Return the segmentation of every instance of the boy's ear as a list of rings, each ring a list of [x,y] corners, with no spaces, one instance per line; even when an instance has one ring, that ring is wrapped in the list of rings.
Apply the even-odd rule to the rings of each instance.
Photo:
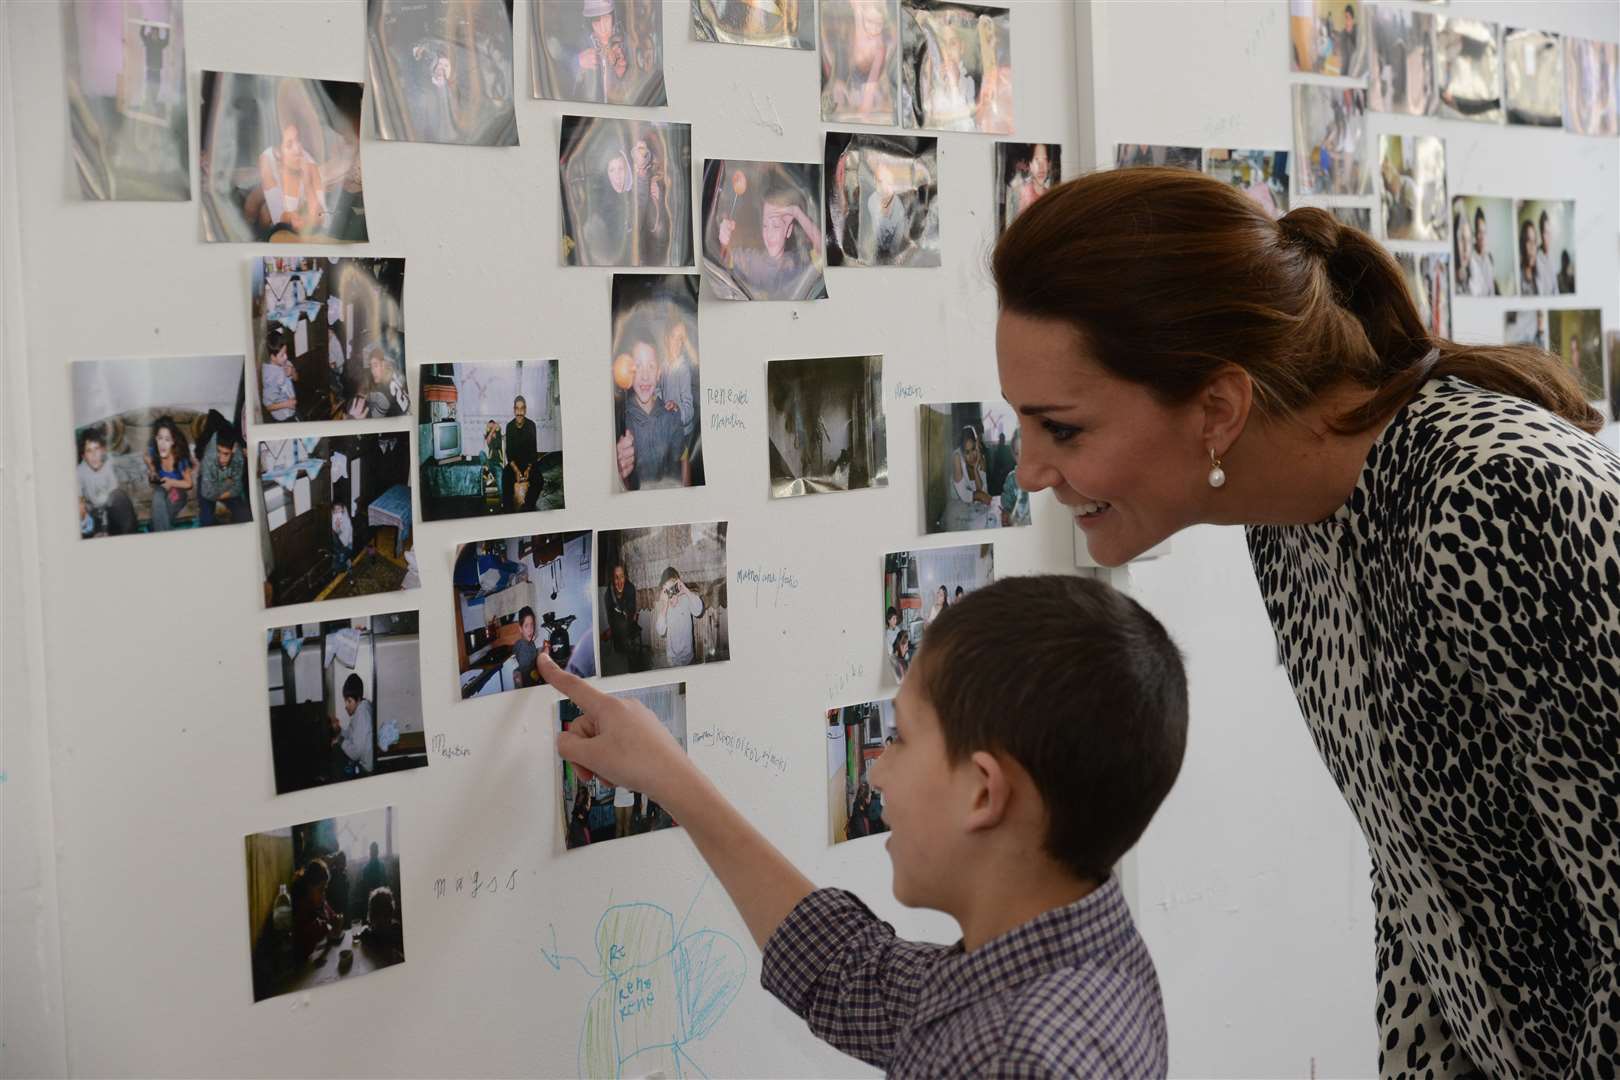
[[[969,832],[994,828],[1005,819],[1010,801],[1012,778],[1002,760],[988,751],[977,751],[963,764],[968,773],[969,803],[965,824]]]

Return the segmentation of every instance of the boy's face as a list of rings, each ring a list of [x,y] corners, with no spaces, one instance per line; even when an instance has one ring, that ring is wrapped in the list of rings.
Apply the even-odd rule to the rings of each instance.
[[[351,716],[356,712],[359,703],[359,699],[344,696],[344,706],[347,713]]]
[[[966,761],[955,767],[949,763],[937,715],[924,693],[923,682],[914,672],[903,680],[896,698],[894,739],[868,768],[869,785],[882,796],[885,821],[891,829],[886,843],[893,865],[893,886],[896,899],[908,906],[949,910],[962,863],[961,839],[965,834],[954,826],[958,808],[965,804]]]
[[[773,258],[778,258],[783,254],[787,241],[791,237],[794,223],[793,205],[789,203],[779,203],[773,202],[764,204],[762,220],[762,240],[767,253]]]
[[[644,408],[650,404],[657,386],[658,374],[658,363],[656,354],[651,346],[643,342],[637,344],[633,350],[635,369],[633,388],[638,401]]]
[[[99,470],[104,466],[106,455],[106,449],[104,444],[98,441],[86,441],[84,448],[84,460],[92,470]]]
[[[533,616],[527,616],[522,619],[520,626],[520,632],[525,640],[531,642],[535,639],[535,620]]]
[[[229,467],[233,458],[234,452],[234,445],[222,442],[217,445],[216,451],[218,464],[222,467]]]

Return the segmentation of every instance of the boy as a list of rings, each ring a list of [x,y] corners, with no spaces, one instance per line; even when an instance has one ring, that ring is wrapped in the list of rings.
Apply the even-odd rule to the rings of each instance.
[[[538,658],[542,652],[549,652],[548,648],[536,643],[536,616],[532,607],[525,605],[520,610],[518,620],[520,635],[513,648],[513,655],[516,662],[516,682],[519,687],[525,687],[542,685],[538,672]]]
[[[80,491],[81,534],[88,537],[104,531],[108,536],[134,533],[137,529],[136,511],[128,494],[123,491],[114,469],[108,461],[106,436],[100,427],[87,429],[80,437],[80,460],[75,469]]]
[[[1004,579],[967,595],[936,619],[896,699],[894,741],[868,769],[869,783],[882,792],[896,897],[902,904],[941,910],[958,920],[964,936],[955,946],[905,942],[848,892],[815,888],[704,777],[651,713],[542,663],[542,675],[585,711],[557,741],[559,755],[656,799],[680,821],[729,894],[763,952],[762,983],[830,1044],[896,1076],[1164,1076],[1167,1066],[1163,1005],[1152,964],[1110,868],[1138,839],[1179,772],[1185,742],[1187,691],[1180,656],[1161,625],[1134,601],[1098,582],[1055,575]]]
[[[272,421],[290,421],[297,417],[297,395],[294,383],[299,375],[290,360],[289,352],[292,336],[280,323],[269,327],[266,337],[267,360],[261,364],[261,406]]]
[[[667,567],[661,577],[655,632],[666,639],[668,666],[683,666],[695,662],[695,619],[703,615],[705,608],[701,599],[687,588],[674,567]]]
[[[351,672],[345,680],[342,691],[346,719],[333,718],[334,743],[345,756],[344,771],[349,776],[368,776],[374,770],[374,717],[371,703],[364,700],[364,682],[358,674]]]

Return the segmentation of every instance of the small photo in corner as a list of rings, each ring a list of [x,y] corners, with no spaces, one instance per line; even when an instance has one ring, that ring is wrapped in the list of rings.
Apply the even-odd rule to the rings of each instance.
[[[210,242],[364,243],[368,238],[361,169],[360,122],[362,83],[205,71],[201,75],[199,172],[203,240]]]
[[[565,115],[562,119],[559,156],[563,264],[574,266],[692,266],[690,167],[690,124]]]
[[[1021,450],[1021,433],[1015,412],[1005,402],[932,403],[919,406],[919,423],[922,452],[924,528],[927,534],[1031,525],[1029,494],[1020,488],[1016,474]]]
[[[888,469],[885,419],[883,409],[882,356],[771,360],[767,366],[770,490],[772,499],[888,486]]]
[[[98,0],[71,0],[60,5],[64,30],[65,76],[73,167],[78,195],[85,200],[148,201],[187,201],[190,197],[188,119],[184,33],[181,0],[126,0],[121,4]]]
[[[406,373],[403,316],[404,258],[273,256],[252,261],[251,308],[260,423],[348,420],[403,416],[410,412],[410,396]]]
[[[1199,172],[1203,167],[1203,150],[1198,147],[1172,146],[1147,144],[1116,144],[1115,168],[1154,166],[1182,168]]]
[[[403,431],[373,434],[278,440],[258,443],[266,607],[414,589],[420,585],[413,547],[409,438]]]
[[[1613,137],[1620,132],[1620,43],[1571,37],[1566,35],[1564,39],[1564,127],[1574,134]]]
[[[418,611],[405,611],[269,629],[267,633],[267,666],[271,736],[276,792],[280,794],[429,765],[421,705]]]
[[[1451,201],[1452,215],[1454,292],[1457,297],[1483,297],[1515,294],[1517,290],[1515,268],[1513,203],[1511,199],[1471,195],[1457,195]]]
[[[1289,4],[1291,71],[1358,78],[1369,72],[1362,3],[1357,0],[1304,0]]]
[[[690,0],[691,40],[726,44],[749,45],[804,50],[815,49],[816,0]]]
[[[1373,111],[1414,115],[1434,115],[1439,107],[1435,84],[1435,17],[1430,14],[1397,7],[1386,2],[1370,5],[1372,56],[1369,78],[1368,105]]]
[[[700,486],[705,483],[702,449],[702,388],[698,331],[699,275],[622,274],[613,276],[612,329],[615,490],[628,491]]]
[[[1400,251],[1396,256],[1425,327],[1431,337],[1450,339],[1451,334],[1450,301],[1451,257],[1449,253],[1418,254]]]
[[[603,632],[601,672],[604,676],[722,661],[730,659],[727,602],[727,522],[714,522],[601,531],[599,535],[598,584]]]
[[[1551,352],[1546,309],[1518,309],[1504,312],[1504,343],[1510,345],[1528,345]]]
[[[1445,145],[1442,139],[1430,136],[1386,135],[1380,137],[1380,187],[1383,224],[1386,238],[1398,240],[1441,241],[1449,239],[1445,175]]]
[[[253,516],[246,490],[247,448],[242,434],[245,392],[241,355],[138,360],[126,359],[79,361],[72,363],[73,420],[76,451],[77,523],[81,539],[249,522]]]
[[[419,373],[418,462],[422,514],[425,521],[561,509],[565,506],[559,361],[554,358],[503,362],[422,365]]]
[[[1570,200],[1515,200],[1514,207],[1517,240],[1518,290],[1519,295],[1567,295],[1576,292],[1575,241],[1575,203]]]
[[[821,119],[826,122],[867,124],[897,126],[898,34],[897,10],[894,0],[822,0],[820,7]]]
[[[1009,135],[1014,132],[1013,74],[1010,32],[1011,10],[1006,7],[992,7],[941,0],[900,0],[900,115],[901,127]]]
[[[514,97],[512,0],[483,0],[470,4],[454,0],[367,0],[369,98],[377,137],[383,140],[483,146],[518,146]]]
[[[884,819],[882,793],[869,783],[868,768],[894,740],[896,728],[893,698],[830,709],[826,711],[828,810],[829,843],[834,844],[887,832],[890,828]]]
[[[826,205],[829,228],[826,247],[827,265],[854,267],[936,267],[940,265],[937,138],[839,132],[827,132],[825,142]]]
[[[1553,309],[1548,314],[1548,329],[1551,348],[1567,365],[1580,382],[1587,399],[1600,402],[1604,397],[1603,374],[1603,334],[1601,309]]]
[[[1241,191],[1275,220],[1288,212],[1290,192],[1289,175],[1289,152],[1285,150],[1254,150],[1213,148],[1206,151],[1204,157],[1204,171]]]
[[[561,820],[564,824],[565,849],[570,850],[629,836],[679,827],[667,810],[641,792],[610,783],[584,767],[561,760]],[[682,749],[687,751],[686,683],[673,683],[614,692],[611,696],[635,702],[649,708]],[[558,701],[558,731],[568,732],[582,714],[573,702],[564,697]]]
[[[396,809],[386,808],[303,823],[245,836],[251,972],[254,1002],[322,986],[356,979],[405,961],[402,922],[401,870]]]
[[[1053,143],[1031,143],[997,142],[995,148],[996,236],[1000,235],[1015,218],[1062,180],[1061,145]]]
[[[1496,23],[1438,15],[1435,24],[1435,68],[1440,117],[1499,124],[1503,121],[1501,90],[1501,66],[1497,36],[1499,27]]]
[[[814,300],[828,297],[823,272],[826,261],[821,221],[822,165],[814,163],[792,163],[706,159],[702,195],[703,274],[718,298],[729,300]]]
[[[903,678],[923,640],[928,625],[964,595],[994,581],[993,545],[985,544],[895,552],[884,556],[885,665],[896,683]]]
[[[1370,170],[1367,166],[1365,90],[1319,85],[1294,85],[1293,90],[1293,118],[1297,182],[1299,194],[1364,195],[1370,192]]]
[[[663,54],[663,4],[654,0],[531,0],[529,13],[532,96],[540,98],[636,106],[661,106],[667,104]]]
[[[586,679],[597,675],[592,562],[592,533],[587,530],[506,538],[463,544],[457,550],[453,568],[460,696],[464,699],[542,685],[537,661],[544,654],[563,669]]]
[[[1557,127],[1563,124],[1563,48],[1559,34],[1539,30],[1510,28],[1504,31],[1502,47],[1504,79],[1504,101],[1508,124]]]

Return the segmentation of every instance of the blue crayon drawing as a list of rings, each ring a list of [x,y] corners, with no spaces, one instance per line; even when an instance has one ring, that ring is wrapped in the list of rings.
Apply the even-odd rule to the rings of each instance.
[[[542,956],[555,972],[566,962],[575,965],[597,984],[586,1003],[578,1051],[578,1076],[597,1078],[660,1075],[671,1077],[708,1076],[689,1054],[688,1045],[704,1038],[724,1015],[745,982],[747,967],[744,952],[736,940],[723,932],[707,929],[685,932],[687,914],[677,926],[671,912],[653,903],[642,902],[613,905],[602,914],[595,931],[596,968],[558,951],[554,926],[551,949],[541,948]]]

